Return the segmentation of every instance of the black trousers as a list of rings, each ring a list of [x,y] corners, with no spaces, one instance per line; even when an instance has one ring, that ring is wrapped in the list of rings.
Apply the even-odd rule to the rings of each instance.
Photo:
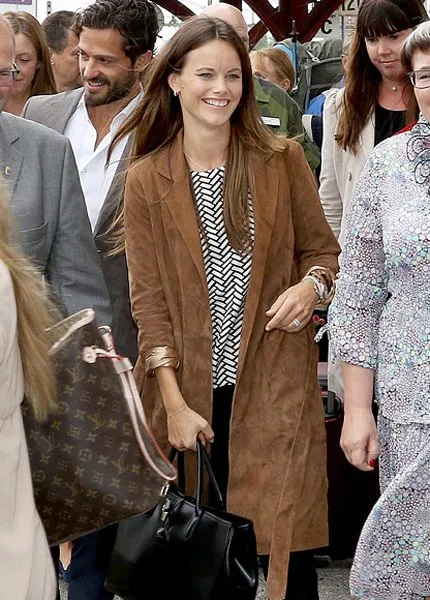
[[[212,425],[215,435],[214,441],[211,447],[211,462],[214,473],[222,493],[225,498],[228,485],[229,451],[230,423],[234,386],[224,386],[214,389]],[[291,552],[288,573],[288,582],[285,600],[318,600],[318,580],[313,558],[313,551]],[[267,579],[269,556],[260,556],[260,563],[265,577]],[[210,492],[210,501],[214,498]]]
[[[111,525],[99,531],[85,535],[73,542],[72,561],[67,571],[68,579],[68,600],[113,600],[114,595],[105,588],[104,583],[106,578],[116,536],[117,526]],[[51,551],[58,578],[59,556],[59,546],[51,547]],[[58,590],[56,600],[61,599]]]

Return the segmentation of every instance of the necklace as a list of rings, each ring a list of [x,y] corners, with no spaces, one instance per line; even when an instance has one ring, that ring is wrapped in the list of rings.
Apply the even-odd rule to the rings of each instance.
[[[187,159],[198,167],[202,170],[205,171],[209,170],[209,168],[204,166],[200,164],[190,156],[184,151],[183,150],[184,155]],[[216,168],[222,167],[225,163],[225,160],[223,160],[223,162],[217,167]]]
[[[388,82],[383,81],[383,85],[388,88],[394,93],[396,93],[402,90],[404,86],[403,85],[387,83]]]

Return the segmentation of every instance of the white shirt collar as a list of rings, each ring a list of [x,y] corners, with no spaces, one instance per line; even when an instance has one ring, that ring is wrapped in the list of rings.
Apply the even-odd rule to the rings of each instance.
[[[139,94],[135,97],[118,113],[115,116],[112,120],[110,130],[118,128],[120,124],[126,120],[141,101],[143,97],[143,89],[140,84],[140,90]],[[83,92],[81,97],[75,110],[83,110],[86,117],[91,122],[85,101],[85,92]]]

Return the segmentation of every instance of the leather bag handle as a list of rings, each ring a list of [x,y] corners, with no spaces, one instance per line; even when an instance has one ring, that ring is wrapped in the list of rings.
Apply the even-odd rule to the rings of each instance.
[[[225,502],[215,477],[207,450],[201,441],[197,438],[197,482],[195,495],[196,499],[196,512],[200,513],[203,502],[204,478],[204,471],[206,470],[220,509],[225,511]],[[177,456],[178,472],[178,489],[185,490],[185,460],[184,458],[185,452],[172,448],[168,457],[169,462],[173,462]]]
[[[102,326],[97,329],[102,339],[105,348],[94,346],[83,346],[81,358],[85,362],[91,364],[99,360],[107,360],[111,362],[118,377],[122,391],[123,397],[126,403],[136,441],[144,458],[155,473],[167,482],[174,481],[177,475],[175,468],[168,461],[161,450],[148,424],[134,379],[132,365],[128,359],[117,354],[109,327]],[[85,309],[65,319],[50,329],[53,340],[51,353],[55,354],[67,341],[71,335],[82,327],[95,321],[95,312],[91,309]]]

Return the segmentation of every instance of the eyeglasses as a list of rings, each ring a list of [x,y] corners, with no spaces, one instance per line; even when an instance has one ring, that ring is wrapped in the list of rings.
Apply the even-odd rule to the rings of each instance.
[[[4,69],[0,70],[0,87],[5,87],[10,85],[15,81],[18,76],[20,72],[20,70],[17,66],[17,65],[13,63],[13,67],[10,69]]]
[[[430,69],[422,69],[420,70],[412,71],[407,74],[412,84],[415,88],[422,89],[430,88]]]

